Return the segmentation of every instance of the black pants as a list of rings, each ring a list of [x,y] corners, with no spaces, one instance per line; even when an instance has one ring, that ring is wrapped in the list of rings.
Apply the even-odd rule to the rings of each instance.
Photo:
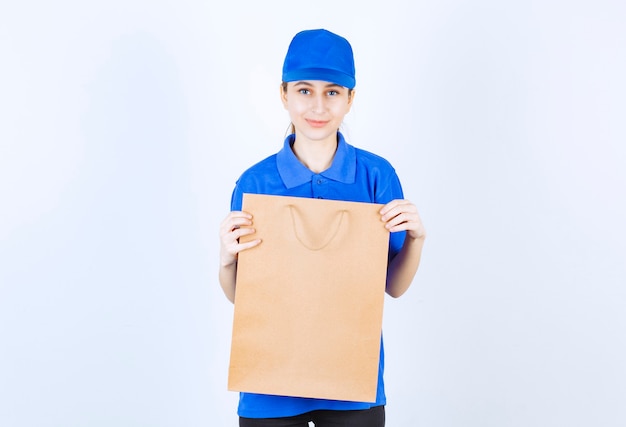
[[[308,427],[310,421],[312,421],[316,427],[384,427],[385,423],[385,413],[384,406],[378,406],[365,410],[350,410],[346,411],[326,410],[318,410],[291,417],[277,418],[260,418],[262,419],[239,417],[239,427]]]

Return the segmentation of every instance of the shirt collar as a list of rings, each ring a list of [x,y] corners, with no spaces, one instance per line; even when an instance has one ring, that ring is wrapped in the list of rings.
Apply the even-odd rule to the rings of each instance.
[[[315,173],[310,170],[299,161],[293,152],[292,145],[295,140],[295,133],[285,137],[284,146],[277,154],[277,165],[279,173],[283,182],[287,188],[292,188],[310,182]],[[342,134],[338,131],[338,144],[336,152],[331,165],[327,170],[317,174],[332,180],[348,184],[354,183],[356,172],[356,150],[351,145],[347,144]]]

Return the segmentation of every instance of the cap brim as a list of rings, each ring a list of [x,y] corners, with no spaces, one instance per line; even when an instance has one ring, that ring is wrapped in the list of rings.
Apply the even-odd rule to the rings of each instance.
[[[347,88],[352,89],[355,87],[355,78],[339,71],[328,69],[302,69],[300,70],[294,70],[283,74],[282,78],[284,82],[289,82],[307,80],[317,80],[330,82]]]

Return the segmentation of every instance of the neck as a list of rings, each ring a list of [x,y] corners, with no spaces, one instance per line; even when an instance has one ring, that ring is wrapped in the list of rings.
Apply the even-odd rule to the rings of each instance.
[[[338,145],[337,136],[333,134],[329,139],[312,141],[296,133],[296,138],[292,146],[292,150],[296,156],[307,168],[316,173],[320,173],[328,169],[331,165]]]

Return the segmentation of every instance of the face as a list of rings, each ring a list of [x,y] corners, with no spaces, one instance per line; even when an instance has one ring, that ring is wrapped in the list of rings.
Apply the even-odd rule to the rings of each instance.
[[[296,140],[303,139],[310,141],[322,141],[331,140],[336,141],[336,133],[345,116],[350,110],[354,96],[354,92],[350,93],[349,89],[329,82],[313,80],[288,82],[286,92],[281,88],[281,97],[284,107],[288,111],[296,132]]]

